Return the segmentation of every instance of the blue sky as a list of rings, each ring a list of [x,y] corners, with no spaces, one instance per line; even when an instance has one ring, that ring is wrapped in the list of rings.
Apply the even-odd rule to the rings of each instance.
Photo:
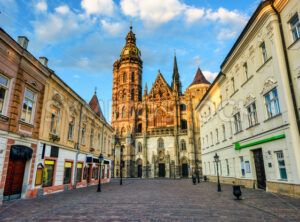
[[[141,50],[143,63],[143,87],[147,81],[149,92],[158,72],[159,68],[167,82],[171,83],[174,49],[176,49],[178,65],[183,88],[184,91],[192,81],[196,72],[198,64],[208,79],[212,81],[220,69],[220,65],[258,4],[259,0],[121,0],[71,0],[67,1],[53,0],[0,0],[0,26],[15,39],[20,35],[26,35],[30,40],[28,50],[37,58],[43,55],[49,59],[48,67],[52,69],[72,88],[83,98],[88,102],[94,94],[95,86],[105,116],[110,120],[110,116],[112,89],[112,65],[119,57],[125,42],[125,38],[129,30],[130,20],[133,20],[133,30],[136,35],[138,48]]]

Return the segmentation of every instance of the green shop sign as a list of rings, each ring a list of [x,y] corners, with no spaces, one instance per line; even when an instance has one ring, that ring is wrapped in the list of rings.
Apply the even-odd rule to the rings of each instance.
[[[282,135],[279,135],[272,137],[257,141],[243,145],[239,145],[241,144],[237,142],[236,144],[235,142],[235,150],[239,150],[243,148],[251,147],[252,146],[261,144],[272,141],[284,138],[286,137],[285,134],[280,134]]]

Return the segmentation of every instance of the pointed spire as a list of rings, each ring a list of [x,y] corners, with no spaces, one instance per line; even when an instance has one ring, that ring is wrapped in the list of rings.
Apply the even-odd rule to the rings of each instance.
[[[100,116],[104,117],[101,109],[99,103],[96,93],[96,90],[95,92],[90,102],[89,101],[89,106]]]
[[[149,94],[147,92],[147,81],[145,84],[144,95],[145,95]]]
[[[174,52],[174,61],[173,74],[172,81],[173,79],[172,88],[173,90],[177,89],[179,94],[181,95],[182,94],[181,89],[181,85],[178,69],[177,63],[176,52]],[[176,88],[175,86],[176,84]]]
[[[197,84],[210,84],[209,80],[208,82],[207,80],[200,69],[199,65],[193,81],[191,85],[190,86]]]

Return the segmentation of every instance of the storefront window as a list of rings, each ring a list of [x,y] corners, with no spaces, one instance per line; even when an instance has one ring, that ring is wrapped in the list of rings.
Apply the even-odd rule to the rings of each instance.
[[[279,169],[280,179],[287,180],[287,174],[285,165],[284,156],[282,151],[278,152],[277,153],[278,167]]]
[[[98,179],[98,167],[94,167],[93,170],[93,177],[94,179]]]
[[[44,182],[43,187],[49,187],[53,185],[53,181],[55,161],[53,160],[45,160],[45,164],[44,173],[43,178],[44,176]]]
[[[82,168],[83,164],[82,163],[78,163],[77,166],[76,180],[77,182],[81,182],[82,178],[81,176],[82,174]]]
[[[71,183],[71,179],[72,163],[70,162],[65,162],[64,175],[64,184],[69,184]]]
[[[83,179],[86,180],[88,175],[88,167],[85,166],[84,168],[84,172]]]

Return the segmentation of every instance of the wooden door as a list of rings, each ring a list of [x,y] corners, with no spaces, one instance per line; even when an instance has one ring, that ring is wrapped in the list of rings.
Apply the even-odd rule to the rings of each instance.
[[[6,180],[4,190],[4,199],[8,200],[18,198],[20,198],[22,190],[23,179],[24,175],[25,165],[26,161],[18,160],[10,160],[9,163],[8,167]]]
[[[142,175],[142,165],[138,165],[138,177],[140,177],[141,179]]]
[[[266,182],[265,171],[263,158],[262,149],[258,149],[253,151],[255,164],[256,173],[258,188],[265,189],[266,187]]]

